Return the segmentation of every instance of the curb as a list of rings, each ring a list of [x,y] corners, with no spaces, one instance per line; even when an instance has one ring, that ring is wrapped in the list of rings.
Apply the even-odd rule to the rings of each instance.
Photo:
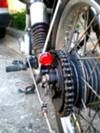
[[[13,37],[18,39],[18,38],[22,37],[25,33],[25,32],[20,30],[9,27],[7,27],[6,31],[7,29],[7,34]]]

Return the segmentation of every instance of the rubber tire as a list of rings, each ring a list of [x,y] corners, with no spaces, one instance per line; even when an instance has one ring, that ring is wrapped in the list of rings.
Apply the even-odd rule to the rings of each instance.
[[[0,28],[0,38],[4,38],[6,34],[6,28]]]

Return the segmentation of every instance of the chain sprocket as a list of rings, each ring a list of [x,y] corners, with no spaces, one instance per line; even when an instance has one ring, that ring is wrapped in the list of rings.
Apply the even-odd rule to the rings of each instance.
[[[63,99],[62,100],[62,105],[60,106],[59,98],[57,98],[57,97],[53,99],[53,101],[55,108],[57,108],[57,104],[59,104],[58,106],[59,106],[58,110],[57,111],[59,115],[60,113],[60,116],[67,116],[72,112],[74,101],[74,84],[72,70],[71,65],[69,59],[64,51],[60,50],[59,51],[55,51],[51,52],[55,57],[58,61],[59,60],[60,67],[58,69],[57,67],[58,73],[62,73],[59,75],[61,76],[59,81],[60,83],[60,87],[62,88],[59,88],[63,91],[61,91]],[[62,80],[63,82],[60,81]]]

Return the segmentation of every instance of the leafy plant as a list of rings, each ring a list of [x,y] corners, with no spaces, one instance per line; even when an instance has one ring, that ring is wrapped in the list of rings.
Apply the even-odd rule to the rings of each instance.
[[[26,11],[21,11],[23,12],[19,12],[11,14],[11,16],[10,27],[12,27],[20,30],[24,30],[25,26],[25,17]]]

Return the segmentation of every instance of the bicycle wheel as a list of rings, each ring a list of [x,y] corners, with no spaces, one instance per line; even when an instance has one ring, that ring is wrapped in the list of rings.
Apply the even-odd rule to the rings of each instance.
[[[66,69],[69,64],[65,64],[65,66],[64,67],[65,60],[70,62],[72,70],[73,78],[73,85],[74,89],[70,91],[69,92],[65,90],[64,92],[65,94],[62,101],[63,102],[60,111],[59,110],[59,100],[55,99],[54,102],[55,108],[58,108],[57,112],[61,112],[61,115],[63,111],[63,116],[67,116],[70,115],[70,120],[72,127],[73,130],[69,131],[68,132],[68,133],[73,132],[79,133],[81,132],[86,133],[90,132],[91,133],[99,133],[100,131],[98,124],[100,121],[100,85],[99,80],[100,82],[100,72],[99,74],[100,66],[100,13],[100,6],[93,0],[70,0],[66,5],[66,1],[64,1],[60,10],[60,13],[57,19],[58,24],[54,27],[53,36],[53,43],[56,50],[63,51],[64,55],[59,54],[60,62],[63,65],[60,67],[64,68],[63,73],[68,71]],[[65,79],[66,76],[68,81],[67,73],[64,78]],[[69,104],[70,107],[69,107],[65,104]],[[68,60],[64,59],[66,58],[70,58]],[[71,94],[73,90],[73,95],[71,95]],[[68,97],[72,97],[70,98],[68,100]],[[70,102],[67,101],[69,100]],[[67,128],[67,123],[66,126]]]

